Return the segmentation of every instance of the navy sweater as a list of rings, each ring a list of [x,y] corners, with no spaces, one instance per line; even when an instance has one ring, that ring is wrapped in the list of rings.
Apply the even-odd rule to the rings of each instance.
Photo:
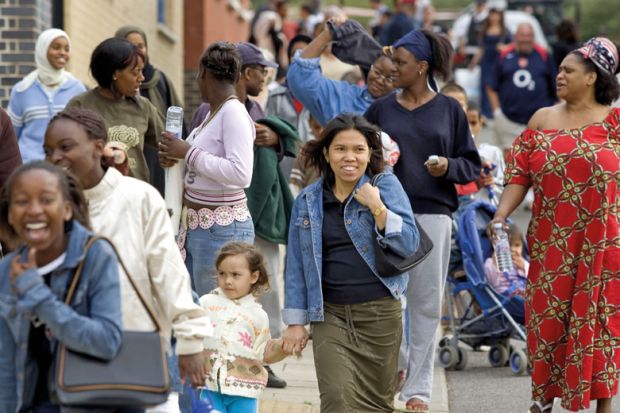
[[[410,111],[399,104],[396,99],[396,92],[375,101],[366,112],[365,117],[384,131],[399,145],[401,154],[398,162],[394,168],[394,172],[401,182],[411,202],[414,213],[451,215],[458,205],[455,183],[463,184],[476,180],[481,168],[481,162],[463,110],[456,100],[439,94],[423,105]],[[449,163],[447,172],[443,177],[435,178],[429,174],[424,164],[431,154],[446,157]]]

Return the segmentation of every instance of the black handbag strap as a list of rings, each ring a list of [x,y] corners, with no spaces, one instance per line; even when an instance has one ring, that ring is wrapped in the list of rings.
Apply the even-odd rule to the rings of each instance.
[[[72,299],[80,279],[81,275],[86,259],[87,254],[94,243],[98,240],[106,241],[111,247],[117,258],[130,283],[137,295],[139,299],[152,321],[156,327],[156,331],[161,331],[161,326],[154,312],[139,289],[135,281],[129,272],[112,241],[105,237],[101,236],[94,236],[89,238],[84,250],[84,257],[80,262],[76,270],[69,286],[65,300],[65,304],[70,305]]]
[[[370,181],[370,182],[372,186],[376,186],[376,184],[378,181],[380,177],[384,175],[383,173],[379,173],[374,175],[373,175]]]

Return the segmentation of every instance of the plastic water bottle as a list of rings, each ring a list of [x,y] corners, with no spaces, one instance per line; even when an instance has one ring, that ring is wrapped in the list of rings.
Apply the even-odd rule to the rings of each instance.
[[[504,229],[502,223],[495,223],[493,227],[494,229],[496,241],[494,246],[495,250],[496,263],[499,270],[502,274],[507,274],[513,271],[513,264],[511,254],[509,238],[507,233]]]
[[[182,138],[183,118],[183,108],[176,106],[170,106],[167,111],[165,129],[168,132],[176,135],[176,138]]]
[[[183,182],[185,166],[181,159],[176,164],[171,167],[165,169],[165,189],[164,196],[167,208],[170,214],[173,232],[175,236],[178,234],[181,217],[183,193]],[[167,111],[165,130],[170,133],[174,134],[177,139],[182,138],[183,118],[183,111],[182,107],[170,106]]]

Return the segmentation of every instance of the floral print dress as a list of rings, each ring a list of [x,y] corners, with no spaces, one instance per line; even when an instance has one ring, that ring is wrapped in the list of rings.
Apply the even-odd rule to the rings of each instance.
[[[620,367],[620,157],[620,109],[612,109],[604,121],[576,129],[542,130],[526,130],[515,140],[507,169],[506,183],[532,187],[535,195],[528,235],[531,257],[526,296],[527,343],[532,371],[532,399],[541,401],[561,397],[563,407],[572,411],[588,408],[591,400],[611,397],[617,393]]]

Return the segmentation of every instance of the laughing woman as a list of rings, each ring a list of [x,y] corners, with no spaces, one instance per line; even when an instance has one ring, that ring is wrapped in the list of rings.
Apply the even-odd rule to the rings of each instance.
[[[15,85],[11,93],[8,111],[15,130],[23,162],[44,159],[43,144],[43,138],[48,122],[54,114],[62,110],[70,99],[86,90],[83,84],[72,75],[64,69],[70,60],[70,41],[67,33],[59,29],[48,29],[41,33],[37,40],[35,48],[35,57],[36,69]]]
[[[149,171],[144,154],[145,144],[156,150],[158,137],[163,129],[163,118],[147,99],[139,95],[140,86],[144,79],[143,72],[145,57],[139,49],[125,39],[110,38],[99,44],[92,53],[89,69],[99,86],[74,98],[68,103],[67,107],[79,107],[96,111],[104,118],[109,139],[126,145],[131,176],[149,182]]]
[[[78,178],[83,187],[93,228],[97,233],[107,237],[119,247],[120,257],[139,286],[149,305],[154,309],[162,328],[162,334],[168,343],[172,332],[176,339],[176,351],[181,377],[185,378],[188,373],[194,386],[204,384],[201,353],[203,348],[202,340],[211,333],[211,325],[204,310],[193,302],[189,276],[175,242],[168,213],[163,199],[152,186],[131,177],[124,176],[117,170],[102,163],[107,137],[104,121],[98,114],[90,110],[70,108],[61,112],[51,120],[45,136],[45,148],[47,161],[69,170]],[[126,329],[142,331],[152,329],[152,323],[141,307],[135,305],[137,298],[126,281],[126,277],[122,277],[122,294],[123,324]],[[178,412],[177,396],[181,388],[180,381],[174,380],[168,402],[153,411]]]
[[[86,203],[78,182],[59,167],[40,161],[22,166],[11,175],[0,197],[0,237],[18,248],[0,262],[0,411],[8,413],[26,412],[39,413],[56,413],[69,411],[59,406],[55,396],[54,359],[61,343],[72,350],[105,360],[113,359],[121,347],[122,340],[119,277],[117,259],[110,245],[105,240],[96,240],[88,247],[90,238],[95,235],[90,229]],[[68,304],[63,303],[68,287],[79,265],[84,265],[74,299]],[[130,409],[106,409],[102,406],[96,413],[126,412]],[[70,409],[71,413],[95,412],[95,409]]]

